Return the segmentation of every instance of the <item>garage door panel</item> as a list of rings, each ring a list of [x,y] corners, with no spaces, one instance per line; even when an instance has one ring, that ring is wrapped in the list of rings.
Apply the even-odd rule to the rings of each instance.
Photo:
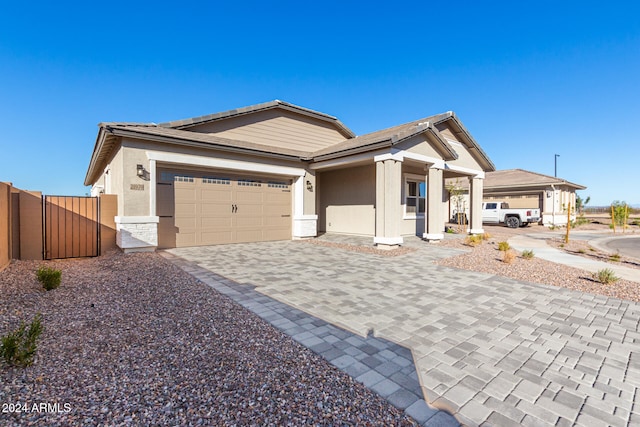
[[[265,217],[263,222],[264,226],[269,227],[283,227],[288,228],[290,225],[291,219],[290,217],[272,216],[270,217]]]
[[[247,177],[235,178],[209,172],[182,172],[165,170],[158,174],[157,197],[157,212],[167,219],[160,222],[158,233],[164,247],[175,247],[272,240],[286,240],[291,238],[291,188],[290,181],[274,180]]]
[[[285,214],[289,214],[290,210],[290,206],[274,205],[263,205],[262,210],[263,214],[267,216],[279,216]]]
[[[176,247],[194,246],[198,245],[196,243],[196,233],[194,232],[187,233],[179,231],[176,235]]]
[[[262,230],[238,230],[236,234],[236,242],[241,243],[264,241]]]
[[[187,216],[192,217],[196,216],[198,211],[198,207],[196,203],[177,203],[176,201],[175,208],[175,213],[176,217],[182,217]]]
[[[229,230],[222,230],[220,231],[205,231],[201,232],[201,240],[200,245],[223,244],[230,243],[234,243],[234,239],[233,232]]]
[[[263,199],[265,203],[276,204],[286,204],[290,202],[291,198],[291,193],[278,193],[273,192],[269,193],[265,193]]]
[[[291,238],[290,228],[286,228],[276,229],[268,229],[264,230],[263,237],[265,241],[282,240],[287,240]]]
[[[196,190],[195,186],[183,187],[177,185],[173,188],[175,188],[175,193],[174,197],[176,202],[185,201],[191,201],[195,200],[196,196]]]
[[[228,216],[232,214],[232,203],[226,203],[221,204],[215,203],[208,203],[202,202],[200,210],[200,214],[203,216]]]
[[[201,225],[203,229],[210,228],[231,229],[233,226],[233,219],[230,217],[203,217],[201,220]]]
[[[237,192],[236,194],[235,201],[239,204],[263,204],[263,195],[260,191],[256,192],[251,191],[251,192],[246,191],[244,192]]]
[[[235,223],[237,227],[247,228],[249,227],[258,228],[263,226],[264,217],[235,217]]]
[[[219,203],[227,202],[231,203],[232,199],[232,192],[230,187],[226,188],[219,188],[215,189],[209,188],[204,188],[200,189],[200,196],[201,200],[213,201],[214,200]]]

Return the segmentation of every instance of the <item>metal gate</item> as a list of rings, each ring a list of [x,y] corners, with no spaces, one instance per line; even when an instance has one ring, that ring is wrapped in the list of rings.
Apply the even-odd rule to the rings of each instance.
[[[44,259],[50,260],[54,259],[99,256],[100,241],[99,201],[98,197],[56,196],[44,196],[43,210],[44,234]]]

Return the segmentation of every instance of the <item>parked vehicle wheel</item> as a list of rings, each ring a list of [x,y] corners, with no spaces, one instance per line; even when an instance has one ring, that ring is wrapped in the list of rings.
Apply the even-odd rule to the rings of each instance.
[[[506,225],[510,228],[516,228],[520,227],[520,220],[518,217],[514,216],[511,216],[505,219]]]

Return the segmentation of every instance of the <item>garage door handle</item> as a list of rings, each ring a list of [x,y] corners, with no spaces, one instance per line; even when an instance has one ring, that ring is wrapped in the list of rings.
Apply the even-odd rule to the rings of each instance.
[[[232,205],[232,213],[238,212],[237,211],[237,205]]]

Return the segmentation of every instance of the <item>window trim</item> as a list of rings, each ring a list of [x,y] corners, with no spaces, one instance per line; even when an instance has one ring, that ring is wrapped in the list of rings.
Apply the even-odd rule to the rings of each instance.
[[[426,213],[427,191],[427,184],[425,175],[421,175],[405,173],[403,175],[402,199],[403,211],[403,219],[424,219]],[[418,195],[419,193],[419,187],[420,183],[424,183],[425,187],[425,194],[424,198],[425,204],[425,212],[407,213],[407,192],[408,182],[416,182],[418,186]],[[417,207],[419,211],[419,201],[420,197],[416,195]]]

